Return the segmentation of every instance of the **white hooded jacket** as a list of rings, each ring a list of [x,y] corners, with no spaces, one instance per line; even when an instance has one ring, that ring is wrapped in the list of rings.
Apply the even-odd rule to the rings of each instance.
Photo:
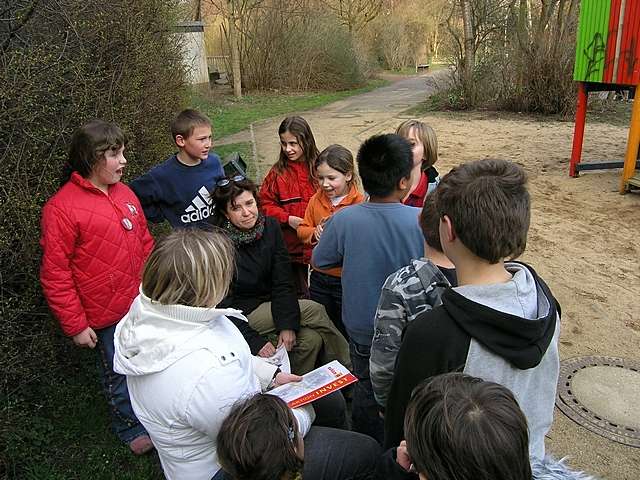
[[[238,310],[190,307],[179,305],[161,305],[140,293],[133,303],[128,313],[117,326],[114,339],[115,349],[114,370],[126,376],[133,409],[150,436],[158,452],[167,479],[194,480],[209,480],[219,469],[216,451],[216,437],[222,422],[235,402],[267,388],[275,373],[276,367],[251,354],[248,346],[241,334],[225,315],[230,314],[243,318]],[[309,430],[313,413],[313,409],[296,409],[294,412],[303,436]]]

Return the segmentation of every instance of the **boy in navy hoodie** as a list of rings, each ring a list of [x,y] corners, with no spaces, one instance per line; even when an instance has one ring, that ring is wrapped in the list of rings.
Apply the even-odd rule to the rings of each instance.
[[[533,458],[544,458],[544,437],[551,427],[559,368],[558,341],[560,326],[560,307],[547,286],[527,264],[504,260],[518,257],[525,249],[530,217],[530,200],[526,185],[526,175],[521,167],[511,162],[499,160],[483,160],[464,164],[455,168],[443,178],[435,194],[436,207],[440,218],[440,238],[444,252],[456,267],[458,287],[447,289],[442,296],[442,305],[418,317],[407,327],[399,353],[385,414],[385,443],[387,447],[397,446],[403,438],[403,420],[412,390],[424,379],[451,371],[458,371],[506,386],[513,392],[527,418],[530,437],[529,451]]]
[[[218,180],[225,176],[218,156],[209,152],[212,146],[212,133],[211,122],[206,116],[195,110],[188,109],[181,112],[171,123],[171,133],[179,151],[160,164],[131,182],[130,187],[140,200],[147,220],[157,223],[167,220],[173,228],[199,227],[208,224],[208,219],[211,215],[211,201],[209,193],[215,187]]]

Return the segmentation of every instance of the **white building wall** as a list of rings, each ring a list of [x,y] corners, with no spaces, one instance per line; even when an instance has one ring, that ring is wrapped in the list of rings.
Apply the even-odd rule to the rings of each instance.
[[[184,60],[188,70],[189,80],[191,84],[201,84],[209,82],[204,33],[204,23],[200,21],[191,21],[189,22],[182,22],[177,25],[177,35],[179,36],[183,49]]]

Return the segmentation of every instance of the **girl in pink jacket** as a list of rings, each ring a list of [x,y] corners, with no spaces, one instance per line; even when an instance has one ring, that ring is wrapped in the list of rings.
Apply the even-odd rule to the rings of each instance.
[[[72,137],[68,162],[65,166],[62,186],[43,207],[40,242],[43,252],[40,276],[43,292],[53,314],[59,322],[65,335],[71,337],[77,346],[97,349],[103,387],[111,412],[113,430],[123,442],[127,443],[135,454],[145,453],[154,446],[132,410],[125,378],[113,371],[113,339],[115,326],[126,313],[138,293],[143,263],[154,245],[139,201],[130,189],[120,181],[127,161],[123,154],[126,142],[125,135],[117,125],[94,119],[76,131]]]

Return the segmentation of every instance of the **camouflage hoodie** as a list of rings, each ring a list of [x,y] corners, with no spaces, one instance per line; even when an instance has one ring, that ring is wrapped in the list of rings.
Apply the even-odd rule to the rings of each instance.
[[[425,257],[421,259],[412,260],[411,264],[400,269],[387,278],[382,289],[375,317],[375,331],[371,348],[370,365],[370,374],[375,398],[379,405],[385,408],[394,373],[396,358],[402,342],[402,335],[406,326],[420,314],[441,304],[441,295],[450,284],[438,267]]]

